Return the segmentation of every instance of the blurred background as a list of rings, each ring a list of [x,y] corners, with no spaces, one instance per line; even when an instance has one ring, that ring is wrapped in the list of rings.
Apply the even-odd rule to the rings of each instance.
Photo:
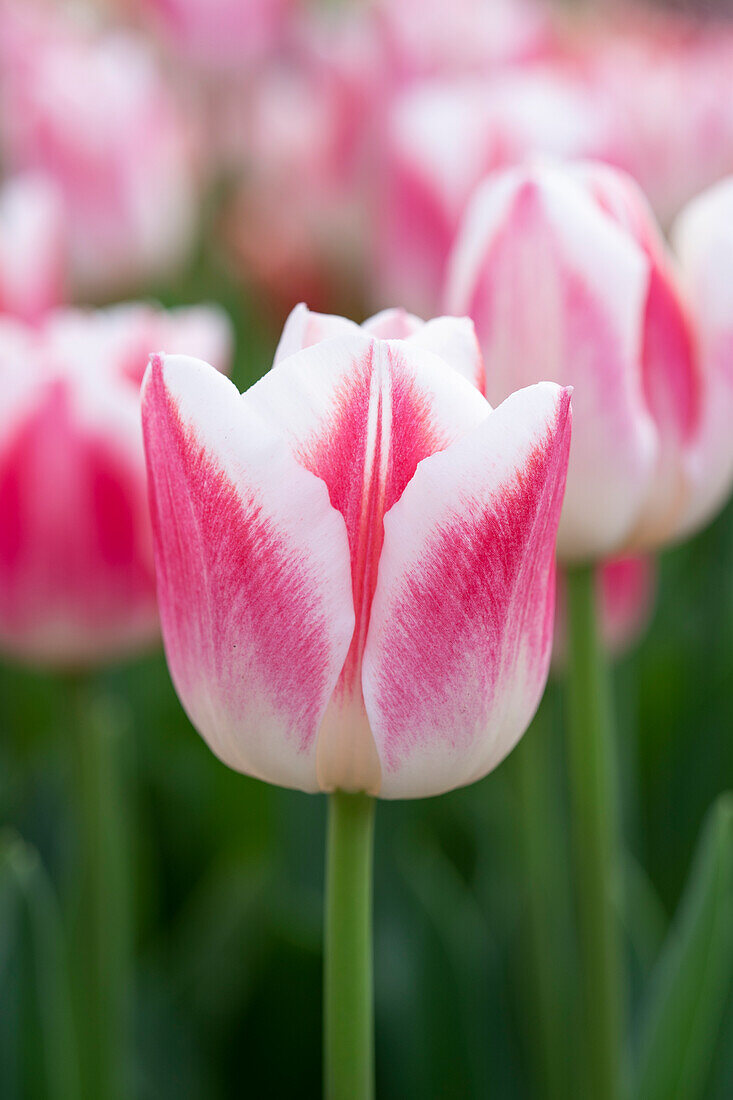
[[[234,328],[232,378],[244,389],[269,368],[284,318],[296,302],[362,319],[384,306],[401,305],[426,317],[440,313],[446,261],[466,202],[487,171],[534,156],[597,157],[628,170],[641,182],[664,226],[695,193],[733,171],[733,23],[726,3],[552,3],[539,0],[109,0],[85,3],[0,0],[0,311],[35,326],[60,305],[103,306],[132,299],[177,306],[214,302],[226,309]],[[160,647],[154,643],[86,674],[98,719],[118,730],[119,780],[133,909],[131,1095],[140,1100],[319,1095],[324,799],[273,788],[227,771],[192,730],[174,694]],[[379,1097],[541,1097],[536,1004],[528,969],[521,777],[515,756],[475,787],[428,801],[378,805],[375,905],[377,1076]],[[716,795],[733,784],[733,507],[701,535],[659,559],[654,597],[649,586],[615,646],[625,841],[634,884],[623,915],[633,1011],[679,899],[706,809]],[[8,643],[0,663],[0,817],[6,849],[44,868],[41,924],[20,906],[8,873],[0,882],[0,1092],[4,1100],[47,1096],[41,1050],[56,983],[37,967],[39,935],[53,971],[59,928],[66,939],[70,972],[85,964],[74,903],[80,852],[73,746],[79,717],[67,676],[22,661]],[[555,881],[567,882],[561,688],[552,680],[538,718],[519,750],[544,753],[552,818],[543,865]],[[569,940],[556,965],[554,1016],[572,1057],[574,948]],[[733,1008],[729,1003],[709,1077],[709,1100],[733,1096]]]

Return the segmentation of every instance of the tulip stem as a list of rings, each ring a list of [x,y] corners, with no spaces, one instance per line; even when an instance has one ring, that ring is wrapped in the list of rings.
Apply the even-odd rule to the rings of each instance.
[[[568,635],[568,700],[567,743],[574,850],[574,864],[583,1006],[584,1043],[588,1081],[584,1094],[598,1100],[619,1100],[623,1077],[622,1023],[623,987],[619,932],[611,898],[619,846],[616,789],[616,763],[613,752],[610,683],[598,628],[596,570],[592,565],[567,569]]]
[[[330,795],[327,846],[324,975],[324,1094],[327,1100],[371,1100],[374,1093],[372,942],[372,887],[374,800],[366,795],[336,792]]]
[[[129,977],[129,918],[128,867],[119,762],[119,732],[110,709],[83,684],[76,680],[74,714],[77,737],[78,805],[81,878],[79,885],[78,958],[78,1002],[85,1094],[98,1100],[122,1100],[129,1095],[126,1078]]]

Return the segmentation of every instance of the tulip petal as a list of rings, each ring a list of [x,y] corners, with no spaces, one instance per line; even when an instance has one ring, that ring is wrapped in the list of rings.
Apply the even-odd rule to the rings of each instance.
[[[702,392],[697,430],[690,444],[688,463],[689,492],[686,506],[679,516],[675,532],[678,537],[691,534],[721,508],[733,485],[733,438],[730,427],[733,420],[733,285],[730,274],[733,263],[733,180],[727,179],[706,191],[685,208],[674,225],[672,237],[688,286],[698,333],[699,359],[702,377]]]
[[[304,303],[300,303],[293,308],[286,321],[274,357],[273,366],[278,365],[282,360],[303,349],[314,345],[327,339],[351,334],[359,331],[359,327],[355,322],[343,317],[310,311]]]
[[[363,665],[364,697],[382,768],[381,796],[392,798],[434,795],[472,781],[487,773],[508,753],[524,731],[540,699],[548,671],[552,639],[554,599],[554,546],[564,487],[570,438],[569,391],[543,382],[511,396],[472,433],[442,453],[425,460],[385,520],[385,538]]]
[[[325,486],[293,458],[279,437],[272,435],[230,382],[204,363],[183,356],[153,357],[144,383],[143,412],[161,619],[168,661],[176,688],[189,716],[215,752],[228,766],[278,784],[313,791],[318,789],[315,758],[317,733],[348,651],[354,625],[347,539],[342,517],[330,506]]]

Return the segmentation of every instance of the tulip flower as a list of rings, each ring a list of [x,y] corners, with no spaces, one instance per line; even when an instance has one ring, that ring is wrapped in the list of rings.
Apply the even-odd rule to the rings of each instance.
[[[373,298],[379,306],[383,295],[421,313],[432,312],[439,308],[452,246],[473,191],[488,172],[525,161],[527,157],[542,154],[559,158],[600,156],[606,148],[606,117],[591,88],[574,73],[558,65],[540,64],[497,73],[489,78],[431,81],[411,85],[391,102],[379,147],[378,174],[374,184],[373,247],[372,268]]]
[[[81,667],[147,647],[157,638],[159,630],[139,410],[140,381],[152,348],[199,351],[223,368],[229,359],[229,328],[223,316],[211,308],[166,312],[132,304],[96,312],[53,310],[36,329],[9,318],[0,318],[0,369],[5,397],[0,422],[0,649],[19,660],[64,668]]]
[[[672,229],[672,238],[682,269],[695,323],[699,374],[702,381],[697,408],[697,426],[689,461],[691,482],[696,489],[685,516],[682,535],[695,530],[720,510],[728,497],[733,479],[733,448],[730,427],[733,416],[733,295],[730,288],[730,273],[733,257],[733,177],[729,177],[701,194],[682,211]]]
[[[0,187],[0,314],[10,314],[30,323],[35,322],[63,300],[65,276],[65,236],[60,198],[53,185],[44,177],[31,175],[11,178]]]
[[[716,372],[700,359],[694,317],[678,270],[641,192],[629,177],[599,164],[567,166],[535,165],[490,176],[472,199],[453,255],[446,299],[449,310],[473,317],[483,352],[490,401],[543,377],[574,386],[575,425],[564,506],[558,536],[558,554],[566,565],[568,648],[570,788],[573,799],[583,976],[585,981],[584,1043],[589,1052],[587,1093],[599,1097],[616,1097],[621,1086],[622,991],[617,928],[609,900],[609,881],[618,843],[610,743],[610,713],[601,640],[595,563],[611,557],[660,547],[700,525],[712,513],[709,479],[716,481],[715,501],[730,487],[730,476],[702,410],[728,394]]]
[[[618,25],[603,19],[591,21],[580,41],[582,61],[597,95],[607,104],[612,119],[608,154],[611,162],[628,171],[639,182],[664,226],[668,226],[686,202],[733,170],[733,110],[727,90],[733,55],[733,32],[729,19],[700,18],[660,12],[649,18],[637,18]]]
[[[167,44],[186,61],[214,70],[251,64],[273,49],[284,35],[293,0],[188,0],[139,0],[138,8]]]
[[[511,171],[488,179],[471,202],[453,257],[447,297],[450,312],[465,312],[474,319],[485,360],[488,396],[492,401],[541,377],[576,386],[576,426],[558,542],[560,558],[575,563],[666,545],[709,519],[708,482],[723,477],[726,485],[715,494],[716,504],[729,489],[732,471],[717,469],[705,443],[708,427],[700,410],[723,395],[719,377],[699,358],[694,320],[680,273],[637,186],[625,175],[596,164],[559,168],[545,165]]]
[[[479,392],[429,346],[441,343],[448,355],[454,342],[431,338],[440,321],[422,325],[395,311],[387,324],[418,328],[407,340],[381,340],[372,334],[342,319],[317,317],[300,307],[289,321],[274,368],[244,394],[205,363],[183,356],[153,356],[143,387],[143,413],[163,636],[174,685],[194,725],[225,764],[239,771],[286,787],[332,792],[329,838],[326,973],[326,1071],[328,1095],[365,1098],[371,1091],[369,895],[371,799],[431,796],[480,778],[499,763],[525,730],[544,688],[552,633],[554,537],[561,504],[570,435],[569,392],[545,383],[513,395],[493,412]]]
[[[16,172],[41,172],[53,182],[61,196],[69,240],[71,272],[76,290],[98,296],[171,271],[185,259],[194,235],[198,180],[194,141],[188,122],[173,99],[154,58],[144,43],[127,33],[93,29],[41,4],[4,5],[0,13],[0,142],[4,164]]]

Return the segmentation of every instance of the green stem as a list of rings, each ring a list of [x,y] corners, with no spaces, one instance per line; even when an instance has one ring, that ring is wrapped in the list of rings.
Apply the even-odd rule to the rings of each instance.
[[[619,933],[612,900],[613,878],[617,869],[619,843],[616,788],[616,765],[613,748],[610,690],[605,658],[598,631],[595,567],[583,566],[567,570],[568,632],[568,756],[573,832],[585,1040],[587,1087],[585,1094],[597,1100],[617,1100],[622,1093],[623,1074],[623,983]]]
[[[324,972],[324,1094],[327,1100],[371,1100],[374,1093],[372,944],[372,884],[374,800],[366,795],[337,792],[330,796],[327,849]]]
[[[567,966],[568,954],[566,932],[570,916],[564,872],[565,866],[557,778],[552,766],[552,719],[546,698],[532,724],[513,754],[519,801],[519,839],[523,865],[524,931],[526,946],[527,990],[529,1009],[527,1014],[538,1055],[535,1085],[537,1094],[547,1100],[566,1100],[570,1090],[569,1066],[572,1060],[572,1049],[568,1039]]]
[[[127,848],[119,763],[119,732],[110,709],[77,683],[74,713],[77,738],[79,839],[81,866],[77,960],[79,981],[78,1001],[85,1087],[85,1094],[98,1100],[124,1100],[129,1094],[126,1078],[128,1050],[128,1013],[130,958],[130,934]]]

